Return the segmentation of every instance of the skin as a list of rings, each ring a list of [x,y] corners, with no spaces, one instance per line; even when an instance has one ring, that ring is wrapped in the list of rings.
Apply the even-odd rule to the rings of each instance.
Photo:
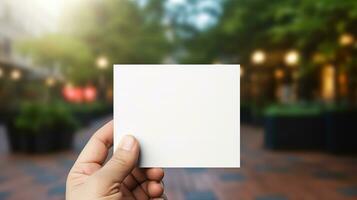
[[[132,136],[124,136],[113,156],[105,163],[109,150],[113,144],[113,122],[111,121],[98,130],[89,141],[74,164],[67,177],[66,190],[66,200],[95,200],[99,199],[108,200],[144,200],[163,199],[164,188],[162,182],[164,175],[163,169],[156,168],[142,169],[136,167],[139,155],[139,142]]]

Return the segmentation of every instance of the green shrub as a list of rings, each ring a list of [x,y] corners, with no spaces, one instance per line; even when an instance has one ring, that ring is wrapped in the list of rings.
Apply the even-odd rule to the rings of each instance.
[[[53,103],[49,104],[39,103],[25,103],[20,106],[20,111],[18,115],[15,120],[15,128],[17,132],[29,134],[38,134],[46,132],[71,131],[75,131],[77,127],[78,129],[78,124],[71,112],[64,103]]]
[[[285,105],[281,104],[277,104],[275,105],[270,106],[264,111],[265,116],[313,116],[320,115],[323,111],[323,107],[319,105],[315,104],[287,104]]]
[[[106,104],[98,102],[93,102],[95,103],[83,104],[67,104],[67,105],[72,112],[77,113],[83,113],[93,115],[98,115],[102,114],[106,112],[108,106]]]

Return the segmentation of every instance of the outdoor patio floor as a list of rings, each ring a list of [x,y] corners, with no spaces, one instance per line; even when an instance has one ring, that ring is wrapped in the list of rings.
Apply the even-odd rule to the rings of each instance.
[[[166,193],[170,200],[213,200],[217,199],[230,200],[283,200],[287,199],[296,200],[310,200],[319,199],[324,200],[357,199],[357,157],[344,157],[315,152],[274,152],[263,149],[262,145],[263,133],[262,129],[242,125],[241,130],[241,169],[167,169],[165,179]],[[108,119],[103,119],[95,122],[89,127],[80,131],[77,135],[75,146],[75,151],[56,154],[36,156],[14,155],[8,153],[4,131],[0,131],[0,200],[22,200],[27,199],[46,200],[64,199],[66,176],[80,150],[94,131]]]

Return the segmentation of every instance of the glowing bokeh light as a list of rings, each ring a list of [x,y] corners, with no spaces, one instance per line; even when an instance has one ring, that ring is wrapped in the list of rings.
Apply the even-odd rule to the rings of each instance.
[[[256,50],[252,55],[251,59],[254,64],[260,64],[264,63],[266,59],[266,55],[264,51],[260,50]]]
[[[330,101],[334,99],[335,95],[335,67],[332,65],[325,65],[322,71],[322,96],[324,100]]]
[[[294,65],[298,64],[300,58],[299,53],[295,50],[291,50],[293,51],[289,51],[285,56],[285,63],[289,66],[296,66]]]
[[[105,69],[107,68],[109,63],[107,58],[104,56],[99,56],[96,61],[96,62],[98,69]]]
[[[10,76],[12,80],[16,81],[20,79],[21,79],[22,75],[21,71],[19,70],[15,70],[11,71],[11,72]]]
[[[96,100],[97,96],[97,89],[95,87],[91,86],[86,86],[83,90],[83,99],[87,102],[92,102]]]
[[[354,39],[353,35],[352,35],[348,33],[345,33],[341,35],[339,39],[339,44],[342,46],[349,46],[353,44],[354,40]]]
[[[275,78],[279,80],[283,78],[284,78],[285,74],[283,70],[281,69],[276,69],[274,72],[274,74]]]

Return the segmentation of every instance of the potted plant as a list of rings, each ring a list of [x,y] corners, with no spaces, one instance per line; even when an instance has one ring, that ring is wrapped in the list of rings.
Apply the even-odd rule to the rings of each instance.
[[[265,113],[265,128],[264,143],[267,148],[274,149],[323,149],[325,145],[325,136],[324,121],[322,115],[322,109],[316,105],[275,105],[268,108]]]
[[[16,141],[11,141],[13,151],[19,151],[29,153],[42,153],[51,152],[59,150],[67,149],[71,146],[73,137],[72,136],[77,126],[76,122],[72,116],[70,111],[61,104],[49,104],[31,103],[27,103],[21,106],[21,110],[19,114],[16,118],[9,132],[9,139],[12,140],[16,139]]]
[[[357,109],[349,107],[345,105],[332,105],[327,108],[324,114],[326,130],[326,146],[328,151],[333,153],[346,154],[350,154],[357,153],[357,135],[355,129],[356,129],[357,115]]]
[[[78,127],[78,123],[69,107],[65,104],[61,103],[58,103],[50,109],[50,112],[53,117],[53,127],[58,127],[57,129],[52,131],[58,136],[58,141],[56,142],[57,146],[57,149],[62,150],[66,150],[72,148],[74,132],[76,131]]]
[[[1,124],[5,125],[7,132],[12,131],[13,129],[13,122],[16,116],[17,116],[18,110],[13,107],[6,107],[8,108],[3,107],[2,109],[1,107],[0,118],[0,124]],[[18,140],[18,138],[16,138],[16,135],[8,135],[9,139],[10,146],[16,151],[19,149],[18,142],[14,142]]]

